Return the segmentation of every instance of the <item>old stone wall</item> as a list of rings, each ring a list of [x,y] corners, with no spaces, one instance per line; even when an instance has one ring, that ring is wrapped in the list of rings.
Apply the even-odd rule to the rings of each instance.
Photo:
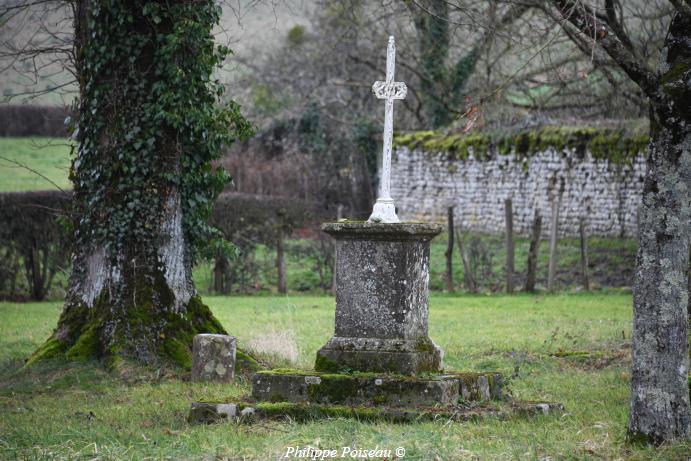
[[[543,234],[549,233],[552,200],[560,200],[560,235],[565,236],[578,236],[579,218],[586,217],[589,235],[635,237],[637,225],[637,210],[641,200],[645,165],[643,154],[634,155],[628,162],[612,162],[606,159],[596,159],[588,149],[583,152],[567,147],[560,149],[549,147],[539,152],[523,155],[494,153],[477,159],[472,154],[472,146],[465,159],[443,152],[431,152],[419,147],[412,147],[397,145],[392,161],[392,193],[401,219],[407,221],[421,221],[444,222],[448,206],[455,206],[455,221],[464,228],[484,232],[503,232],[505,228],[504,199],[511,198],[513,202],[515,232],[528,234],[536,209],[543,218]]]

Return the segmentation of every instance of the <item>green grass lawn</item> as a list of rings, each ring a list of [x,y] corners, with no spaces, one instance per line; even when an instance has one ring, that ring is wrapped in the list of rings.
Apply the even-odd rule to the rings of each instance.
[[[22,361],[51,332],[60,311],[61,303],[0,304],[0,440],[0,459],[54,458],[63,459],[278,459],[288,446],[387,448],[406,447],[406,459],[656,459],[683,460],[691,454],[691,444],[677,444],[656,449],[630,446],[624,442],[629,390],[631,296],[622,293],[542,296],[432,296],[430,303],[430,334],[445,351],[447,369],[472,370],[498,370],[511,377],[510,386],[514,396],[521,399],[559,401],[566,405],[566,414],[531,419],[489,420],[467,423],[434,422],[400,425],[337,419],[301,424],[288,421],[251,425],[188,426],[185,419],[191,401],[247,395],[251,386],[243,379],[231,385],[213,385],[187,382],[184,376],[156,376],[155,372],[141,371],[124,378],[111,375],[93,363],[47,363],[29,371],[19,371]],[[238,337],[240,346],[253,348],[276,365],[310,367],[318,349],[333,333],[334,300],[330,297],[265,297],[204,298],[229,331]],[[590,351],[591,358],[557,358],[553,352]]]
[[[71,189],[71,185],[68,179],[68,173],[70,165],[70,148],[66,139],[54,138],[0,138],[0,192],[12,192],[38,190],[56,189],[56,185],[62,189]]]

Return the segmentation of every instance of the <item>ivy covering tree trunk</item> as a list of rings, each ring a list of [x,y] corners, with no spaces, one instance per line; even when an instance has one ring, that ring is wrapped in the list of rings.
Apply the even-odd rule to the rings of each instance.
[[[99,358],[114,366],[123,358],[145,363],[174,363],[190,368],[192,337],[199,333],[226,333],[223,327],[197,295],[191,275],[192,263],[205,248],[214,251],[228,247],[206,223],[213,201],[229,179],[223,169],[213,169],[211,162],[220,156],[222,146],[252,131],[234,103],[221,108],[218,103],[224,89],[212,76],[229,50],[215,45],[212,29],[219,20],[222,9],[212,0],[80,0],[75,3],[75,56],[80,88],[79,115],[75,125],[77,145],[70,173],[74,189],[75,254],[66,302],[57,327],[47,342],[30,358],[29,362],[60,355],[71,359]]]

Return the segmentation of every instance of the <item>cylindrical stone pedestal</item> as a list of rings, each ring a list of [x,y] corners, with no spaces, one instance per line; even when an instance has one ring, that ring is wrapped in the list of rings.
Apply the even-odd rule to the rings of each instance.
[[[234,378],[236,355],[236,338],[232,336],[217,334],[197,334],[193,340],[192,363],[192,379],[195,381],[230,382]]]
[[[345,222],[323,224],[321,229],[336,240],[336,302],[335,335],[318,351],[315,371],[339,371],[350,370],[410,374],[441,371],[443,352],[428,336],[428,293],[430,240],[442,230],[438,225],[418,223],[360,223]]]

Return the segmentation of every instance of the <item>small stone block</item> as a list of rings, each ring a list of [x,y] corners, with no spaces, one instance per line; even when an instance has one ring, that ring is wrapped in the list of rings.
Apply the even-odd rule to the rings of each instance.
[[[528,417],[535,416],[546,416],[558,412],[564,412],[565,410],[563,404],[554,402],[514,402],[512,405],[512,410],[516,415]]]
[[[195,336],[193,341],[192,364],[192,379],[195,381],[205,381],[226,383],[232,381],[234,377],[236,354],[236,338],[228,335],[210,334],[200,334]]]
[[[465,373],[452,373],[445,376],[459,380],[459,397],[461,401],[474,401],[501,400],[503,397],[503,379],[501,373],[476,373],[469,372]]]
[[[193,403],[188,416],[188,422],[191,424],[208,424],[227,421],[237,421],[237,404],[231,404],[197,403]]]

